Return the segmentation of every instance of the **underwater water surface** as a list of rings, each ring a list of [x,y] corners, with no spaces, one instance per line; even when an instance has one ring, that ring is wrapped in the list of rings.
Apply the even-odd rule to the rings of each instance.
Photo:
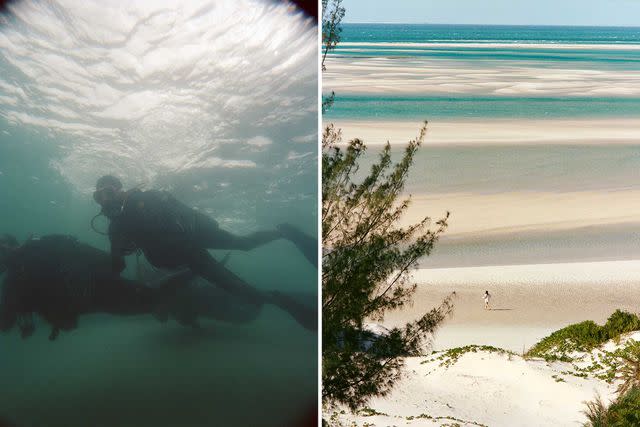
[[[316,238],[317,226],[317,27],[305,16],[280,3],[244,0],[240,1],[146,2],[102,5],[98,2],[16,2],[0,20],[0,232],[11,233],[21,242],[33,235],[65,234],[103,250],[109,250],[106,219],[97,217],[93,231],[90,220],[101,210],[91,197],[97,178],[107,173],[120,177],[125,188],[160,189],[215,219],[223,229],[242,235],[288,223]],[[81,316],[77,330],[62,332],[56,341],[48,341],[49,327],[37,319],[35,335],[23,340],[16,329],[0,336],[0,415],[20,426],[182,426],[235,425],[296,426],[315,412],[317,397],[317,334],[301,327],[282,311],[267,305],[252,320],[237,323],[203,319],[200,330],[183,326],[172,319],[163,324],[150,315],[125,317],[100,314]],[[290,242],[281,239],[250,251],[210,251],[218,260],[226,256],[228,268],[256,288],[291,293],[312,306],[317,302],[317,270]],[[124,276],[137,279],[138,261],[135,255],[128,257]]]

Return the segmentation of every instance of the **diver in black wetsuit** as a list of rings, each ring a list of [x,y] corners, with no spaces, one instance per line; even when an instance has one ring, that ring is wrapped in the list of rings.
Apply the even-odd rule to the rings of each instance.
[[[54,340],[61,330],[71,330],[77,327],[79,315],[100,312],[123,315],[145,314],[152,313],[158,304],[163,304],[174,296],[175,292],[196,276],[190,272],[183,272],[161,282],[160,286],[148,286],[142,282],[124,279],[112,271],[109,254],[78,241],[71,236],[53,235],[31,238],[21,245],[10,235],[0,236],[0,273],[7,271],[0,296],[0,331],[4,332],[11,329],[17,324],[24,339],[35,331],[33,315],[38,314],[52,326],[50,339]]]
[[[257,232],[247,236],[236,236],[220,228],[215,220],[181,203],[170,194],[162,191],[142,191],[135,189],[125,192],[119,179],[109,174],[98,179],[94,199],[102,208],[102,212],[110,221],[108,234],[111,242],[112,265],[115,272],[121,272],[125,266],[124,257],[139,248],[154,267],[174,270],[185,266],[196,274],[257,306],[267,303],[271,303],[285,310],[304,327],[311,330],[317,330],[317,316],[315,311],[278,292],[261,292],[249,285],[213,258],[206,249],[226,249],[249,250],[280,238],[289,238],[311,262],[314,258],[313,253],[318,250],[315,242],[312,238],[301,239],[301,233],[289,225],[282,225],[279,230]]]

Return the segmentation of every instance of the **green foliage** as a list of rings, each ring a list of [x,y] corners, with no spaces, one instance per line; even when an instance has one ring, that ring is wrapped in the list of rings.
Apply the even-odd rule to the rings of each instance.
[[[619,357],[621,363],[616,374],[616,379],[621,381],[621,382],[616,391],[619,396],[625,395],[633,388],[640,388],[640,342],[633,341]]]
[[[588,422],[583,425],[586,427],[606,427],[610,424],[607,423],[607,408],[599,395],[597,395],[594,401],[586,402],[587,409],[582,412],[587,416]]]
[[[556,360],[572,362],[571,352],[588,352],[609,340],[616,338],[625,333],[640,330],[640,319],[637,315],[624,312],[620,310],[616,310],[602,327],[591,321],[586,321],[568,326],[553,333],[539,342],[528,351],[526,357],[541,357],[549,361]]]
[[[377,410],[367,407],[360,409],[358,412],[359,415],[364,416],[366,417],[379,415],[384,416],[388,416],[388,414],[376,411]]]
[[[432,353],[438,356],[435,356],[431,359],[421,362],[421,364],[429,363],[437,360],[441,362],[439,366],[445,367],[449,367],[456,363],[464,354],[481,352],[494,353],[515,356],[516,354],[511,351],[487,345],[469,345],[465,346],[448,349],[440,353],[436,352]]]
[[[340,35],[342,31],[341,23],[345,13],[345,8],[341,6],[342,0],[322,0],[322,71],[326,71],[325,61],[327,56],[330,51],[335,49],[340,40]],[[321,110],[323,114],[332,106],[335,98],[335,93],[333,92],[328,96],[323,96]]]
[[[446,420],[457,421],[453,423],[446,423],[441,425],[441,427],[445,427],[446,426],[451,427],[460,426],[462,425],[458,423],[462,423],[466,425],[475,425],[481,427],[488,427],[485,425],[477,422],[465,420],[450,416],[432,416],[428,414],[423,413],[417,416],[408,416],[404,418],[409,421],[418,419],[439,420],[437,421]]]
[[[640,350],[640,344],[631,338],[622,343],[618,343],[618,347],[610,351],[600,348],[580,355],[576,355],[572,358],[566,357],[571,363],[573,369],[561,371],[562,375],[572,375],[577,377],[586,378],[590,377],[611,383],[615,380],[621,380],[623,384],[628,383],[627,387],[619,389],[618,393],[623,393],[625,389],[634,386],[637,376],[637,365],[638,353]]]
[[[322,71],[326,71],[325,63],[326,57],[329,52],[334,49],[340,41],[340,37],[342,30],[341,23],[345,13],[345,8],[341,6],[342,0],[322,0],[322,55]]]
[[[584,412],[587,417],[588,421],[584,426],[589,427],[619,427],[640,426],[640,387],[632,387],[628,392],[621,396],[607,408],[598,395],[594,402],[586,402],[587,408]]]
[[[617,309],[609,318],[603,328],[602,333],[602,339],[605,341],[612,339],[624,333],[640,330],[640,319],[637,315],[626,312]]]
[[[431,222],[428,217],[409,227],[398,227],[398,221],[409,205],[409,199],[399,200],[414,156],[424,137],[426,129],[426,123],[416,140],[410,141],[398,163],[393,164],[389,143],[384,148],[367,176],[357,182],[354,176],[358,170],[359,159],[365,151],[365,144],[357,138],[341,149],[341,133],[330,125],[323,133],[322,177],[322,221],[323,255],[322,281],[323,345],[322,376],[324,403],[344,403],[353,410],[361,406],[370,398],[387,394],[400,376],[404,356],[421,354],[431,333],[452,309],[451,297],[447,299],[417,320],[377,338],[367,346],[362,345],[367,333],[362,326],[367,319],[381,320],[387,311],[400,308],[410,302],[416,287],[411,281],[409,273],[423,256],[429,255],[435,243],[446,228],[446,218],[437,221],[435,230],[430,229]]]

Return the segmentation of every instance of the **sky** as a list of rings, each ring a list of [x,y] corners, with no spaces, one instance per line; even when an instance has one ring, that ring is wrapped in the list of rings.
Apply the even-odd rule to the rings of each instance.
[[[371,23],[375,22],[386,23],[410,23],[527,25],[577,25],[600,26],[640,26],[640,0],[470,0],[402,0],[398,1],[380,0],[343,0],[343,4],[346,9],[345,23]]]

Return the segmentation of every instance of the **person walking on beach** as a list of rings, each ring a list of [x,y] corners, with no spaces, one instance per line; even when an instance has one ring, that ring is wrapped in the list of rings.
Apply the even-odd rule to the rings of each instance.
[[[485,310],[490,310],[490,300],[491,296],[488,291],[489,290],[486,290],[483,297],[485,305]]]

